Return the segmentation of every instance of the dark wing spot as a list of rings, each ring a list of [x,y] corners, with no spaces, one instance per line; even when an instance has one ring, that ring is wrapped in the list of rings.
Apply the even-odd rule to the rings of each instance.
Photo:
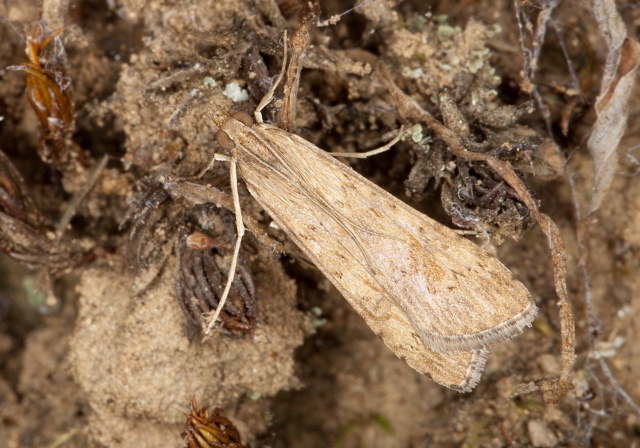
[[[376,208],[372,207],[370,208],[370,212],[374,214],[377,218],[381,218],[382,216],[382,214]]]

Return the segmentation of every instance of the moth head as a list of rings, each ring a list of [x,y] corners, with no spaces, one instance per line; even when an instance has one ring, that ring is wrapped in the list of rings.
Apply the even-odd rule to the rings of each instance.
[[[226,113],[219,110],[216,110],[212,108],[208,108],[206,112],[206,114],[217,126],[221,128],[225,122],[229,119],[229,115]]]

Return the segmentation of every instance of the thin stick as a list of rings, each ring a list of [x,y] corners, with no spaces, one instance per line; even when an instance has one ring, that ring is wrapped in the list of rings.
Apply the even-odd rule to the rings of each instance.
[[[109,155],[105,155],[96,165],[87,182],[84,188],[74,195],[68,206],[60,220],[56,226],[56,234],[59,240],[61,238],[66,228],[73,217],[77,209],[80,204],[91,190],[101,175],[109,159]]]
[[[256,109],[254,113],[254,116],[257,123],[263,123],[263,120],[261,112],[268,104],[272,99],[275,91],[283,78],[286,71],[287,57],[287,47],[288,49],[287,39],[288,33],[285,31],[283,36],[284,48],[282,68],[277,78],[269,90],[264,96],[261,100]]]

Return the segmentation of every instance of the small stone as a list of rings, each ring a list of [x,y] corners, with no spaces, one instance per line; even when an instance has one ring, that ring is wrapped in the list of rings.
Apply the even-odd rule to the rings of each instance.
[[[528,433],[533,447],[555,447],[558,443],[558,438],[548,426],[546,423],[540,420],[530,420],[528,423]]]

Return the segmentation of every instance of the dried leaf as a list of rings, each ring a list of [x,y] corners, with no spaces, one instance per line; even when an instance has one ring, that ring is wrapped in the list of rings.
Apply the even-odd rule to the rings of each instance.
[[[588,142],[588,148],[594,160],[594,177],[592,187],[592,196],[589,208],[589,215],[599,208],[610,188],[618,161],[617,149],[626,126],[627,118],[627,104],[635,81],[634,73],[640,62],[640,44],[627,36],[625,25],[617,11],[614,0],[594,0],[594,13],[600,29],[607,43],[609,52],[607,59],[600,93],[596,106],[597,119]]]

